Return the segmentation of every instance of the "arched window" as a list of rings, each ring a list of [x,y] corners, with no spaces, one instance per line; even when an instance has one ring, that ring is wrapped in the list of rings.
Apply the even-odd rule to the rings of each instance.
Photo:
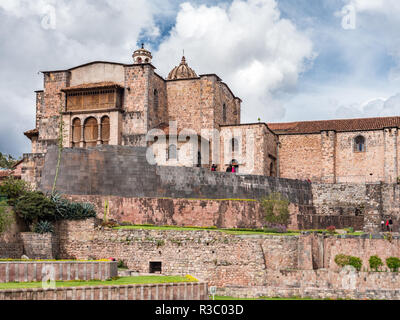
[[[175,144],[171,144],[168,149],[168,160],[177,160],[177,148]]]
[[[110,120],[108,116],[104,116],[101,120],[101,139],[104,145],[108,145],[109,144],[110,136]]]
[[[365,147],[365,138],[362,136],[357,136],[354,140],[354,151],[357,152],[365,152],[366,148]]]
[[[156,88],[154,91],[154,109],[156,113],[158,111],[158,107],[159,101],[158,92]]]
[[[75,118],[72,123],[72,147],[79,147],[79,146],[81,139],[81,121],[79,118]]]
[[[231,148],[232,152],[237,152],[239,149],[239,144],[237,139],[235,138],[234,137],[231,141]]]
[[[98,133],[98,125],[97,121],[98,120],[93,117],[89,117],[85,122],[84,129],[84,139],[87,147],[92,147],[97,145]]]
[[[224,124],[227,120],[226,109],[226,104],[223,104],[223,110],[222,108],[223,118],[223,122]]]

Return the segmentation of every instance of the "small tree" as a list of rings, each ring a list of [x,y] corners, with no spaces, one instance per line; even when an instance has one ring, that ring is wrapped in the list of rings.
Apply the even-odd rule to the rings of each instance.
[[[400,259],[396,257],[390,257],[386,259],[386,264],[391,271],[394,272],[398,272],[398,271],[400,267]]]
[[[0,168],[10,169],[20,160],[18,160],[14,158],[10,155],[7,155],[0,152]]]
[[[272,193],[268,197],[260,199],[260,204],[265,214],[265,219],[269,224],[276,225],[283,225],[287,227],[290,222],[289,204],[290,204],[289,200],[284,197],[279,193]]]
[[[24,195],[28,192],[30,188],[26,182],[22,180],[16,179],[13,177],[8,177],[0,186],[0,194],[7,196],[8,200],[8,204],[11,206],[15,206],[16,203],[18,198]]]
[[[55,204],[47,197],[43,193],[39,192],[29,192],[19,198],[15,206],[16,214],[20,217],[29,225],[35,224],[40,221],[54,221],[56,217],[55,213],[56,211]]]
[[[353,266],[357,271],[360,271],[362,267],[362,260],[360,258],[351,256],[349,259],[349,265]]]
[[[337,265],[341,267],[343,267],[347,265],[349,265],[350,258],[351,257],[343,254],[339,254],[337,255],[336,255],[334,260]]]
[[[379,268],[383,266],[383,262],[382,261],[379,257],[375,255],[376,256],[371,256],[369,259],[369,264],[371,269],[377,272],[378,270],[379,272]]]

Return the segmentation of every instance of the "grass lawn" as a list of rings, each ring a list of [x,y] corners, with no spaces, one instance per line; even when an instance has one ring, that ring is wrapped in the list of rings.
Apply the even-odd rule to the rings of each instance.
[[[265,232],[257,230],[244,230],[224,229],[200,227],[188,227],[166,226],[161,226],[139,225],[132,226],[122,226],[112,228],[118,230],[164,230],[187,231],[197,231],[201,230],[216,231],[223,232],[228,234],[241,235],[287,235],[292,236],[301,234],[299,232],[295,232],[279,233]]]
[[[169,283],[190,282],[195,281],[186,277],[180,276],[137,276],[133,277],[121,277],[115,280],[103,281],[92,280],[90,281],[56,281],[56,287],[66,287],[89,286],[112,286],[117,285],[140,284]],[[28,282],[24,283],[0,283],[0,290],[36,288],[42,288],[42,282]]]

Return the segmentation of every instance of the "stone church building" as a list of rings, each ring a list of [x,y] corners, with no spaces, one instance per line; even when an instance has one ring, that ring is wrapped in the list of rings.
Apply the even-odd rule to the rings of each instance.
[[[151,52],[142,47],[134,52],[132,64],[96,61],[65,70],[44,71],[44,90],[36,91],[36,128],[24,133],[32,142],[32,154],[28,157],[27,162],[47,152],[47,147],[58,143],[61,129],[64,148],[89,148],[101,145],[113,145],[147,147],[152,146],[153,160],[159,165],[211,167],[212,163],[217,165],[217,171],[225,171],[229,164],[236,166],[239,174],[261,175],[329,183],[395,182],[399,174],[399,153],[398,129],[400,125],[400,117],[297,122],[291,123],[261,123],[241,124],[241,101],[216,74],[198,74],[189,67],[184,56],[178,66],[173,68],[166,79],[157,74],[153,65]]]

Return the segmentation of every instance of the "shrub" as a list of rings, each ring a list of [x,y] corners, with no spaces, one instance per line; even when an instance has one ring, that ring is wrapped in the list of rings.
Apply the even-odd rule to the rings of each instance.
[[[290,221],[289,204],[291,203],[279,193],[272,193],[268,197],[260,199],[260,204],[265,214],[265,220],[269,223],[274,224],[283,225],[287,227]]]
[[[358,271],[360,271],[362,266],[362,261],[360,258],[352,256],[350,256],[342,254],[337,254],[339,255],[336,255],[334,260],[335,262],[338,266],[343,267],[347,265],[351,265],[352,266]]]
[[[327,227],[327,232],[330,234],[334,234],[336,231],[336,227],[332,225],[332,226]]]
[[[52,223],[48,221],[39,221],[34,227],[34,232],[41,234],[49,233],[53,233],[54,231],[54,229]]]
[[[25,181],[17,179],[11,176],[11,177],[7,178],[0,186],[0,194],[7,196],[8,200],[8,204],[11,206],[15,206],[16,202],[17,202],[18,198],[24,195],[28,192],[30,191],[30,189],[28,185]]]
[[[340,254],[336,255],[334,260],[337,265],[341,267],[344,267],[345,265],[349,265],[350,260],[350,256],[348,256],[343,254]]]
[[[118,260],[118,268],[124,269],[128,269],[128,268],[123,260]]]
[[[351,256],[349,260],[349,265],[353,266],[357,271],[360,271],[362,267],[362,260],[360,258]]]
[[[0,234],[8,230],[8,229],[12,224],[14,221],[14,214],[11,208],[8,206],[6,201],[2,201],[1,203],[0,201]]]
[[[19,198],[15,206],[16,214],[20,217],[29,225],[33,223],[37,223],[38,221],[47,220],[52,221],[56,219],[55,212],[55,207],[54,203],[41,192],[29,192]]]
[[[375,270],[373,271],[378,271],[380,267],[384,266],[382,261],[379,257],[375,255],[376,256],[371,256],[369,259],[369,263],[370,269]]]
[[[400,259],[396,257],[390,257],[386,259],[386,264],[391,271],[394,272],[398,272],[398,271],[400,267]]]

